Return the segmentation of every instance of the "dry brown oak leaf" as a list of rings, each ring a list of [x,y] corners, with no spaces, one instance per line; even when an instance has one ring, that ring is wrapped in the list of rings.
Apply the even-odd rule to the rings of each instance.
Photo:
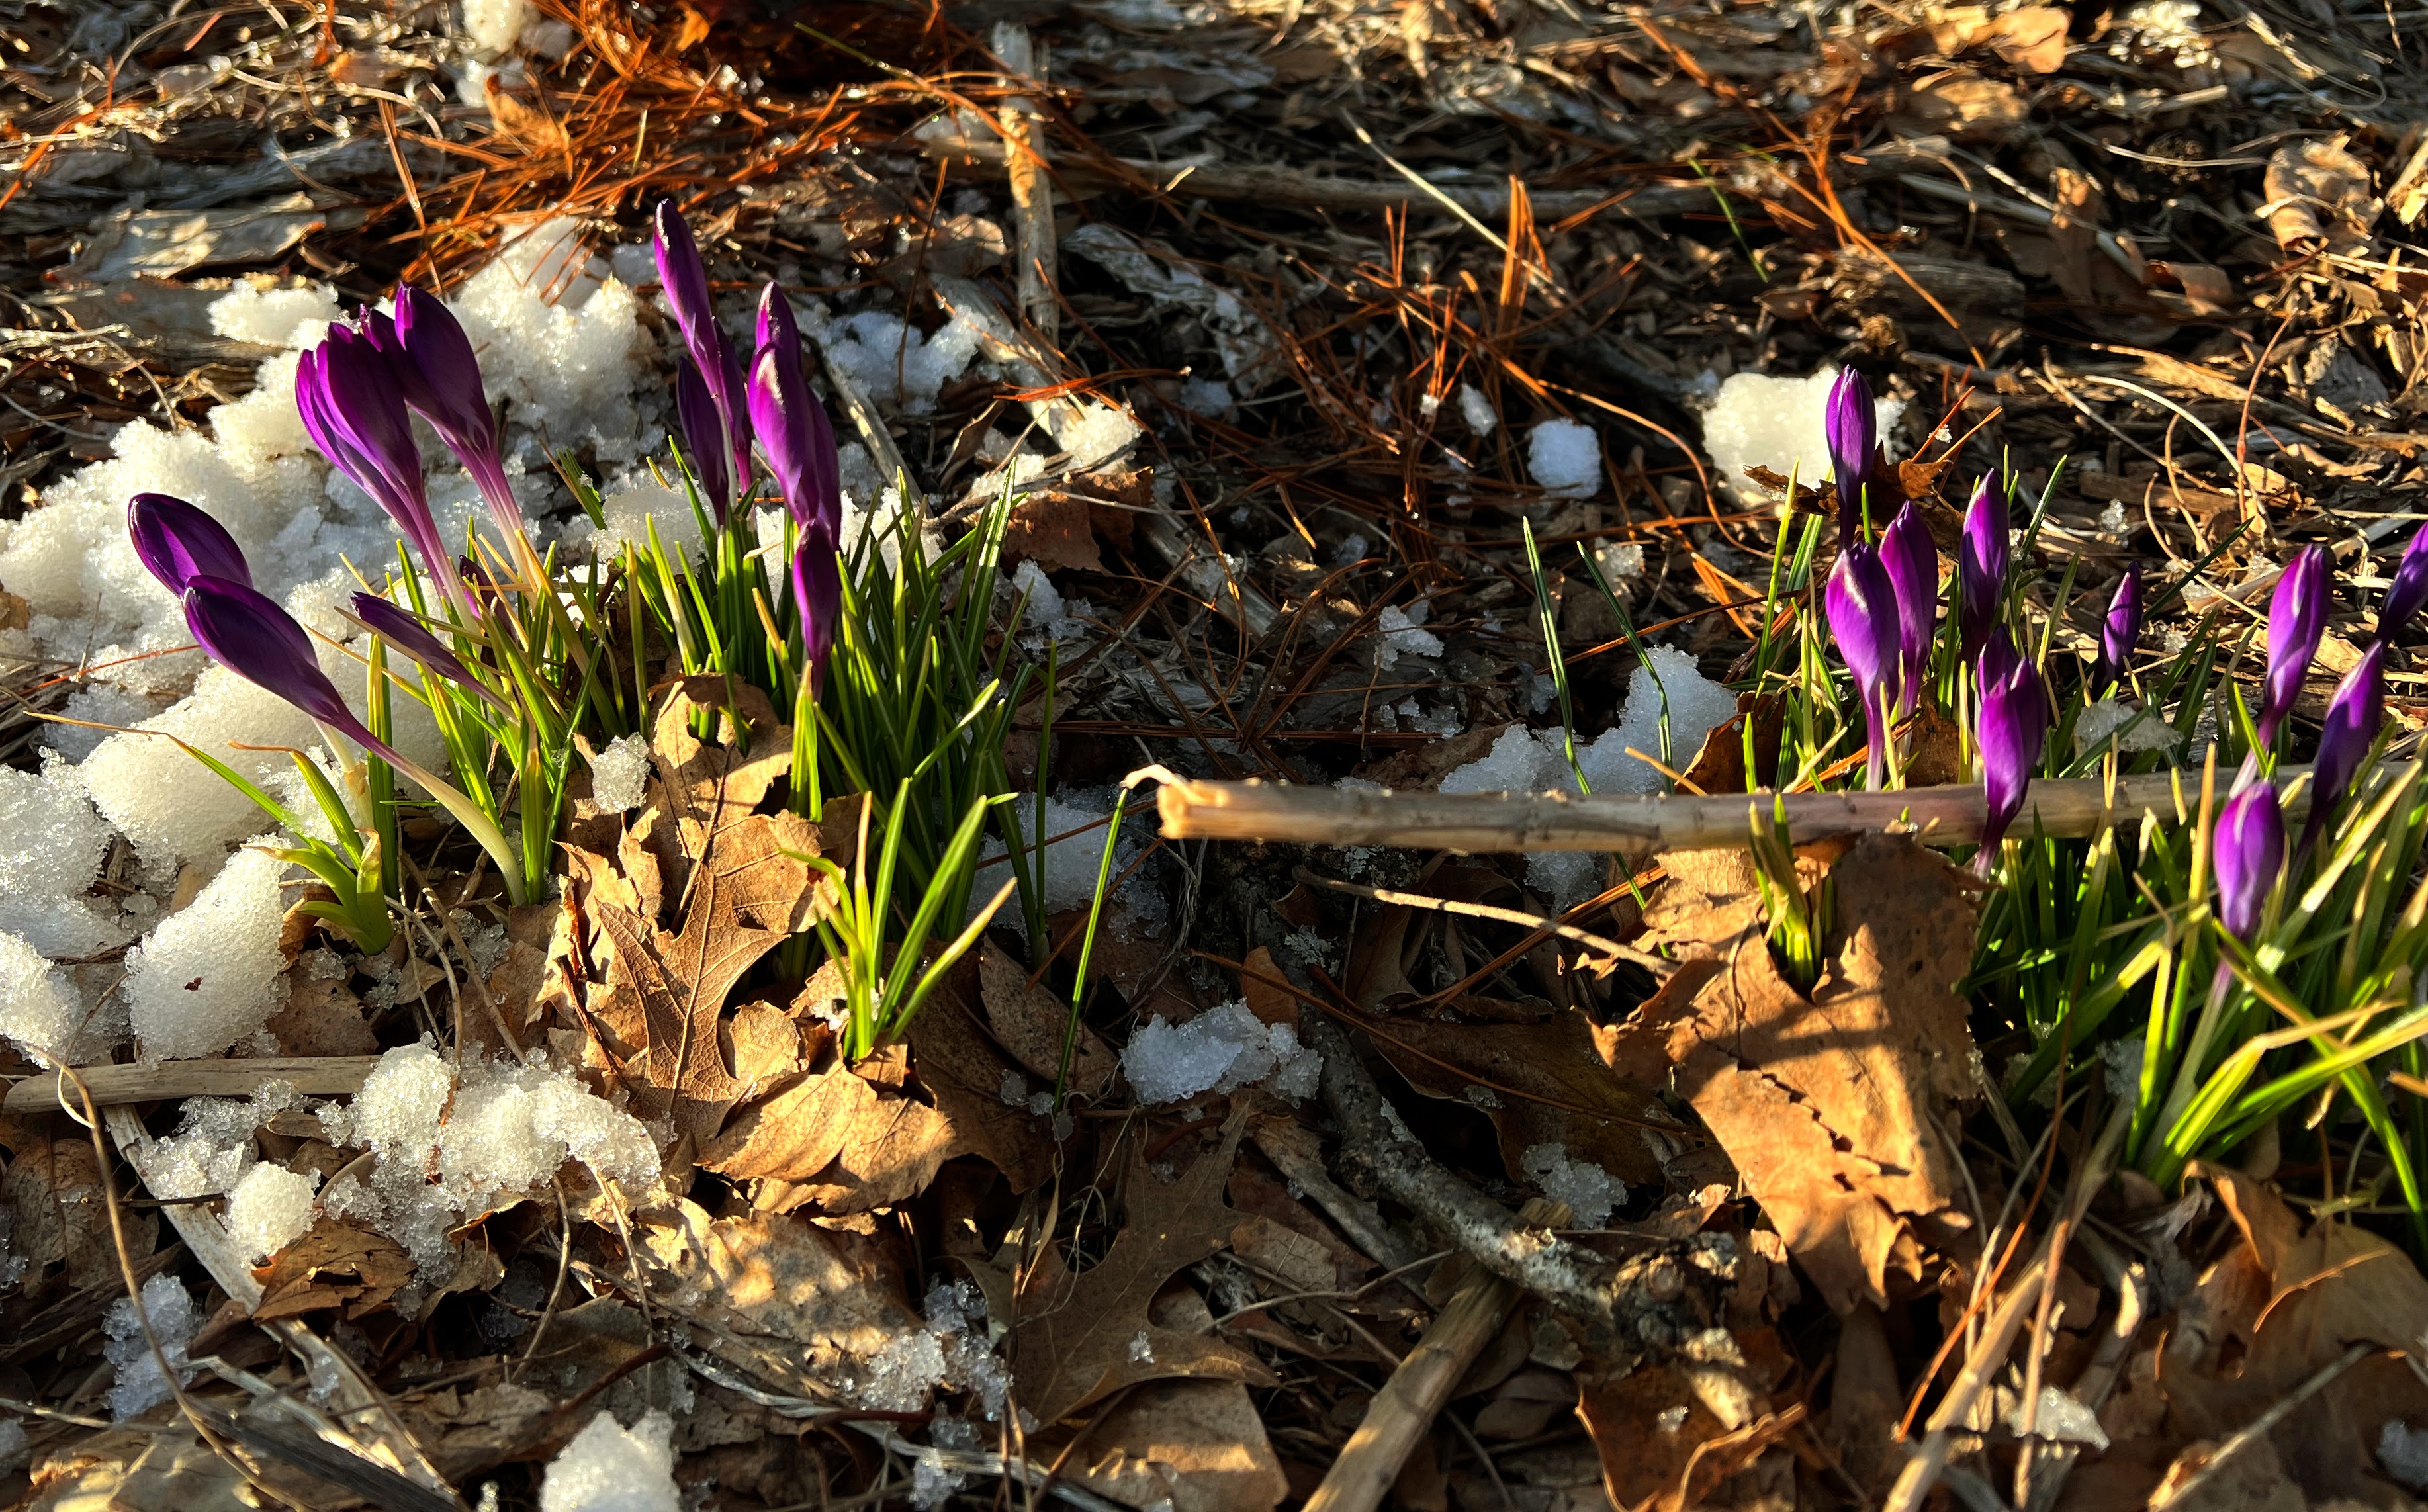
[[[1187,1377],[1271,1385],[1271,1377],[1253,1356],[1205,1334],[1180,1332],[1156,1324],[1148,1308],[1173,1274],[1222,1248],[1246,1216],[1229,1208],[1222,1196],[1245,1121],[1244,1109],[1226,1120],[1217,1143],[1168,1182],[1159,1179],[1134,1152],[1123,1188],[1127,1203],[1124,1224],[1105,1257],[1086,1272],[1072,1274],[1058,1248],[1047,1246],[1016,1290],[1012,1364],[1027,1405],[1047,1424],[1070,1417],[1122,1388],[1155,1379]]]
[[[599,1017],[642,1025],[648,1053],[628,1068],[644,1116],[668,1116],[697,1142],[711,1139],[745,1088],[725,1063],[719,1031],[727,996],[752,965],[809,922],[818,891],[805,858],[818,854],[817,832],[797,814],[752,813],[774,780],[760,748],[790,741],[769,714],[753,729],[751,746],[707,747],[691,736],[687,723],[692,707],[688,682],[672,695],[658,721],[653,748],[664,801],[674,810],[680,856],[658,855],[681,928],[673,933],[619,902],[595,897],[594,921],[614,945]]]
[[[1906,837],[1873,833],[1857,839],[1834,863],[1836,923],[1821,978],[1808,1000],[1780,977],[1760,927],[1749,927],[1704,961],[1688,962],[1610,1044],[1615,1066],[1640,1034],[1664,1036],[1682,1091],[1722,1145],[1799,1264],[1835,1311],[1892,1302],[1890,1274],[1919,1281],[1924,1245],[1961,1246],[1971,1223],[1961,1205],[1962,1176],[1947,1143],[1951,1104],[1973,1097],[1973,1040],[1956,984],[1969,965],[1976,918],[1968,879]]]

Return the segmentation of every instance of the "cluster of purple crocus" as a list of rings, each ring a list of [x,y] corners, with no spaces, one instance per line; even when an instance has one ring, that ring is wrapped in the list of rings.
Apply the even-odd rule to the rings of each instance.
[[[689,225],[671,201],[662,201],[656,210],[655,252],[664,291],[685,343],[677,387],[678,418],[699,485],[721,526],[735,488],[747,485],[753,436],[797,532],[790,576],[803,631],[807,684],[814,697],[837,630],[843,596],[840,565],[841,495],[839,456],[830,422],[806,378],[802,343],[789,301],[772,281],[763,291],[758,312],[755,351],[746,375],[715,315],[703,263]]]

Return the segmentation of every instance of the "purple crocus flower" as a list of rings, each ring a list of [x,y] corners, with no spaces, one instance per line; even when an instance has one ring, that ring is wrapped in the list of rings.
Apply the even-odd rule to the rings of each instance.
[[[2301,549],[2280,577],[2270,606],[2262,708],[2256,725],[2260,745],[2271,745],[2298,697],[2324,631],[2329,602],[2325,548],[2316,544]]]
[[[2381,640],[2372,643],[2340,682],[2329,704],[2312,769],[2309,806],[2302,844],[2305,852],[2314,842],[2330,812],[2344,797],[2352,780],[2375,740],[2384,716],[2383,669],[2387,645]]]
[[[776,351],[780,360],[796,370],[804,369],[803,349],[795,314],[779,285],[772,281],[763,288],[756,326],[756,352]]]
[[[1981,765],[1986,813],[1977,866],[1986,876],[2006,831],[2020,810],[2033,770],[2042,751],[2050,716],[2046,689],[2034,664],[2019,653],[2003,629],[1994,633],[1978,659],[1977,668],[1979,706],[1977,743]]]
[[[497,693],[472,676],[456,655],[417,616],[379,596],[358,591],[353,598],[353,618],[427,670],[444,676],[471,691],[511,716],[517,712]]]
[[[402,397],[387,361],[367,337],[342,325],[333,326],[324,343],[303,353],[298,370],[296,401],[309,436],[331,463],[375,500],[422,557],[430,573],[460,599],[462,590],[428,504],[424,474]]]
[[[2387,640],[2415,618],[2423,607],[2428,607],[2428,523],[2423,523],[2411,538],[2387,587],[2378,616],[2377,638]]]
[[[822,689],[826,664],[839,630],[842,611],[842,582],[840,557],[833,538],[813,525],[800,535],[791,567],[793,588],[801,621],[806,668],[812,698]]]
[[[393,317],[371,309],[363,315],[363,334],[387,361],[406,406],[428,421],[472,476],[500,528],[511,537],[521,536],[526,524],[505,475],[494,415],[488,402],[477,356],[465,331],[442,301],[408,282],[396,288]]]
[[[1901,506],[1879,539],[1879,553],[1895,593],[1899,625],[1900,714],[1911,713],[1924,685],[1935,625],[1939,587],[1937,549],[1911,501]]]
[[[2257,778],[2238,788],[2218,812],[2212,841],[2212,865],[2216,876],[2221,920],[2230,932],[2247,943],[2258,928],[2267,900],[2285,861],[2286,836],[2280,801],[2273,785]]]
[[[743,479],[748,476],[750,437],[744,413],[742,367],[716,320],[704,266],[689,226],[671,200],[661,200],[655,213],[655,253],[664,294],[702,379],[724,435],[732,478]]]
[[[2141,627],[2142,610],[2140,566],[2137,562],[2128,567],[2118,583],[2103,624],[2100,651],[2092,680],[2091,693],[2094,698],[2106,697],[2123,680],[2137,644]]]
[[[1889,732],[1889,707],[1899,695],[1901,630],[1895,586],[1878,551],[1858,541],[1844,548],[1824,592],[1827,615],[1842,656],[1853,675],[1864,707],[1869,750],[1867,784],[1876,790],[1885,784]]]
[[[1872,466],[1878,443],[1878,424],[1874,396],[1862,371],[1849,366],[1843,368],[1830,391],[1825,407],[1824,427],[1840,504],[1840,529],[1842,539],[1851,539],[1858,534],[1863,486]]]
[[[1960,542],[1956,595],[1961,653],[1969,660],[1978,656],[1987,643],[1997,616],[2010,566],[2010,521],[2006,495],[1995,473],[1981,479],[1968,503]]]
[[[724,421],[696,364],[686,357],[679,360],[677,383],[678,419],[688,456],[714,518],[721,523],[726,519],[731,496]]]
[[[128,531],[134,549],[140,563],[173,594],[182,595],[189,581],[197,576],[223,578],[251,586],[250,569],[238,545],[216,518],[187,501],[170,495],[147,492],[134,495],[128,504]]]
[[[783,500],[804,531],[823,532],[830,542],[839,537],[841,518],[840,467],[835,439],[822,403],[811,389],[797,361],[786,362],[783,344],[779,340],[763,345],[754,359],[748,391],[751,420]]]

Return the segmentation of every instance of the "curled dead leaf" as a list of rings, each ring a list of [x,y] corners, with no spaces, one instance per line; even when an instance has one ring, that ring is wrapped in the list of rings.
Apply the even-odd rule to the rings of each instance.
[[[2350,251],[2365,246],[2384,204],[2372,194],[2370,170],[2338,140],[2312,140],[2280,145],[2271,156],[2264,178],[2265,203],[2259,211],[2279,246],[2290,251]]]

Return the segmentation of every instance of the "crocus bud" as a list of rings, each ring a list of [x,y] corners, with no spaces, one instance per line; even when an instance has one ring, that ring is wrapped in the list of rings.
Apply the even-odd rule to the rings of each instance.
[[[2100,651],[2090,688],[2093,698],[2103,698],[2121,682],[2128,666],[2141,630],[2142,609],[2140,567],[2138,563],[2128,567],[2118,583],[2103,624]]]
[[[2394,633],[2417,618],[2421,609],[2428,608],[2428,524],[2411,533],[2411,544],[2403,549],[2403,560],[2394,565],[2394,581],[2386,584],[2386,601],[2377,608],[2377,639],[2393,640]]]
[[[1878,443],[1877,415],[1873,394],[1862,371],[1850,366],[1843,368],[1829,393],[1825,409],[1824,428],[1840,505],[1841,540],[1854,538],[1860,519],[1862,490],[1870,470]]]
[[[474,677],[453,652],[417,616],[383,598],[367,592],[356,592],[352,600],[353,618],[428,671],[449,678],[511,715],[515,711],[501,697]]]
[[[2286,837],[2280,803],[2274,786],[2263,779],[2255,779],[2237,790],[2218,811],[2212,841],[2212,866],[2216,876],[2221,920],[2229,931],[2247,943],[2256,931],[2285,860]]]
[[[2278,581],[2270,607],[2262,708],[2256,724],[2261,745],[2271,745],[2298,697],[2324,631],[2329,604],[2326,551],[2315,543],[2298,551]]]
[[[2314,843],[2328,814],[2340,801],[2375,740],[2384,716],[2383,667],[2387,647],[2382,640],[2372,643],[2340,682],[2330,702],[2311,774],[2311,790],[2303,843],[2305,851]]]
[[[2019,653],[2003,629],[1993,633],[1976,665],[1979,704],[1977,736],[1986,803],[1986,815],[1977,865],[1986,876],[2002,838],[2020,809],[2032,773],[2042,750],[2050,717],[2045,687],[2035,666]]]
[[[763,290],[757,320],[755,352],[777,351],[779,361],[797,370],[803,368],[803,350],[796,317],[788,300],[778,284],[772,281]]]
[[[462,591],[427,501],[424,473],[402,395],[386,359],[363,336],[343,326],[334,326],[322,345],[305,352],[298,363],[297,403],[308,434],[328,460],[373,499],[420,553],[431,575],[460,597]]]
[[[185,616],[190,632],[209,658],[242,678],[287,700],[317,720],[386,758],[391,753],[366,730],[321,668],[308,633],[282,607],[243,582],[200,575],[189,581],[184,597]]]
[[[687,356],[678,360],[677,406],[679,423],[688,455],[714,518],[721,524],[727,518],[731,490],[724,422],[696,365]]]
[[[1936,546],[1911,502],[1903,504],[1881,535],[1878,550],[1895,593],[1899,626],[1900,713],[1910,713],[1917,702],[1924,683],[1935,628],[1938,595],[1938,559]]]
[[[841,535],[840,464],[835,439],[822,403],[811,390],[797,362],[788,363],[779,339],[763,347],[754,359],[748,391],[751,420],[783,501],[804,531],[823,533],[831,543]]]
[[[1977,657],[1988,641],[1997,615],[2010,566],[2010,519],[2005,493],[1994,474],[1983,477],[1974,492],[1964,516],[1957,572],[1957,609],[1962,653],[1968,660]]]
[[[505,475],[495,422],[476,354],[466,332],[441,300],[407,282],[396,288],[393,317],[368,310],[363,319],[363,335],[386,356],[406,406],[428,421],[472,476],[500,530],[519,537],[526,525]]]
[[[197,576],[211,576],[252,585],[248,564],[234,538],[214,518],[187,501],[160,493],[135,494],[128,503],[128,532],[138,558],[172,593],[182,596],[189,581]]]
[[[704,265],[687,223],[671,200],[662,200],[657,206],[655,250],[663,291],[722,424],[732,478],[741,479],[748,475],[750,438],[744,414],[743,377],[740,364],[716,320]]]
[[[1885,785],[1889,734],[1887,704],[1895,702],[1899,691],[1900,623],[1895,588],[1876,549],[1857,541],[1844,548],[1824,593],[1827,615],[1842,656],[1853,676],[1864,706],[1868,739],[1868,785],[1876,789]]]
[[[822,687],[827,660],[839,632],[842,610],[842,582],[840,557],[833,537],[814,526],[801,533],[791,567],[793,588],[801,622],[806,667],[813,698]]]

